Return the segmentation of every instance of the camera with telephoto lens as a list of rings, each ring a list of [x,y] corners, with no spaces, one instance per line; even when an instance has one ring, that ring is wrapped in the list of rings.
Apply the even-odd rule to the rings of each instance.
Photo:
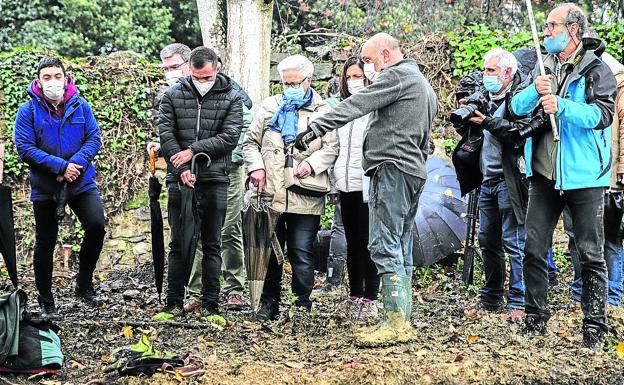
[[[544,113],[543,109],[540,108],[530,120],[525,124],[521,124],[517,125],[517,134],[520,140],[525,139],[530,137],[534,137],[548,131],[550,128],[550,121],[548,116]]]
[[[489,100],[485,97],[485,93],[480,89],[464,99],[464,104],[450,115],[450,122],[456,127],[466,124],[471,117],[475,116],[475,111],[478,111],[485,115],[488,115]]]

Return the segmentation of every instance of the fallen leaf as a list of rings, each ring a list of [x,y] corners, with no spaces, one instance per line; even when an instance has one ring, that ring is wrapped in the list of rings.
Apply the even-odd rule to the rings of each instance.
[[[184,377],[181,372],[180,370],[175,370],[175,379],[180,382],[182,382],[184,381]]]
[[[467,342],[468,344],[472,344],[476,342],[478,340],[478,336],[474,335],[469,335],[467,338]]]
[[[122,332],[123,336],[127,339],[131,339],[129,338],[133,337],[133,330],[132,326],[126,326],[122,327]]]
[[[624,360],[624,342],[620,342],[616,347],[616,352],[617,354],[620,359]]]
[[[106,354],[105,354],[101,356],[101,360],[105,362],[108,362],[110,358],[110,356]]]
[[[301,369],[305,368],[304,367],[304,364],[299,362],[286,362],[285,365],[286,366],[290,368]]]
[[[100,282],[104,282],[108,277],[108,273],[101,273],[98,277],[100,281]]]
[[[358,367],[359,365],[360,364],[354,361],[352,361],[347,363],[346,363],[342,366],[346,369],[354,369]]]
[[[175,316],[171,315],[173,314],[162,312],[155,314],[152,318],[153,321],[166,321],[171,319]]]
[[[463,355],[459,354],[458,353],[454,359],[454,362],[459,362],[463,361],[464,358]]]
[[[206,320],[211,323],[221,326],[226,326],[227,323],[225,318],[219,315],[212,315],[207,317],[206,316]]]
[[[464,310],[464,316],[469,319],[476,319],[478,314],[478,310],[475,308],[471,308],[473,309],[468,309]]]

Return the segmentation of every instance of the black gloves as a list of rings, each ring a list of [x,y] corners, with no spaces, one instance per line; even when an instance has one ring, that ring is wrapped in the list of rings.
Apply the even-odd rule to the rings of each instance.
[[[312,130],[309,128],[303,132],[297,135],[296,139],[294,144],[295,148],[301,151],[305,151],[307,150],[310,143],[316,139],[317,139],[316,133]]]

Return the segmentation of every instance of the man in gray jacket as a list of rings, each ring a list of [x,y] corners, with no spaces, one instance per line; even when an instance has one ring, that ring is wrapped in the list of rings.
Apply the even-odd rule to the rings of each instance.
[[[416,62],[410,59],[404,59],[397,40],[384,32],[370,38],[363,46],[361,55],[365,74],[372,83],[361,92],[348,98],[332,111],[311,122],[308,130],[297,137],[296,146],[304,148],[313,140],[362,116],[372,113],[364,139],[362,167],[371,180],[369,205],[370,209],[369,250],[381,277],[384,312],[382,323],[373,330],[364,330],[355,337],[360,345],[385,345],[409,341],[414,335],[409,321],[411,314],[411,278],[413,270],[412,255],[413,236],[412,232],[420,194],[427,176],[425,166],[430,131],[437,108],[437,98],[432,88],[420,71]]]

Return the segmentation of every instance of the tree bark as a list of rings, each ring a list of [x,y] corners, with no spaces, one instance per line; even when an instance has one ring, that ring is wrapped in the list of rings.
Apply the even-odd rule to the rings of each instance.
[[[272,14],[273,2],[264,0],[227,0],[227,7],[228,20],[227,27],[227,39],[228,55],[226,63],[226,72],[244,88],[254,103],[254,112],[260,105],[262,100],[269,96],[271,41]]]
[[[212,49],[220,56],[224,56],[226,44],[225,38],[226,22],[226,15],[223,14],[224,0],[196,0],[200,25],[202,35],[203,45]]]

